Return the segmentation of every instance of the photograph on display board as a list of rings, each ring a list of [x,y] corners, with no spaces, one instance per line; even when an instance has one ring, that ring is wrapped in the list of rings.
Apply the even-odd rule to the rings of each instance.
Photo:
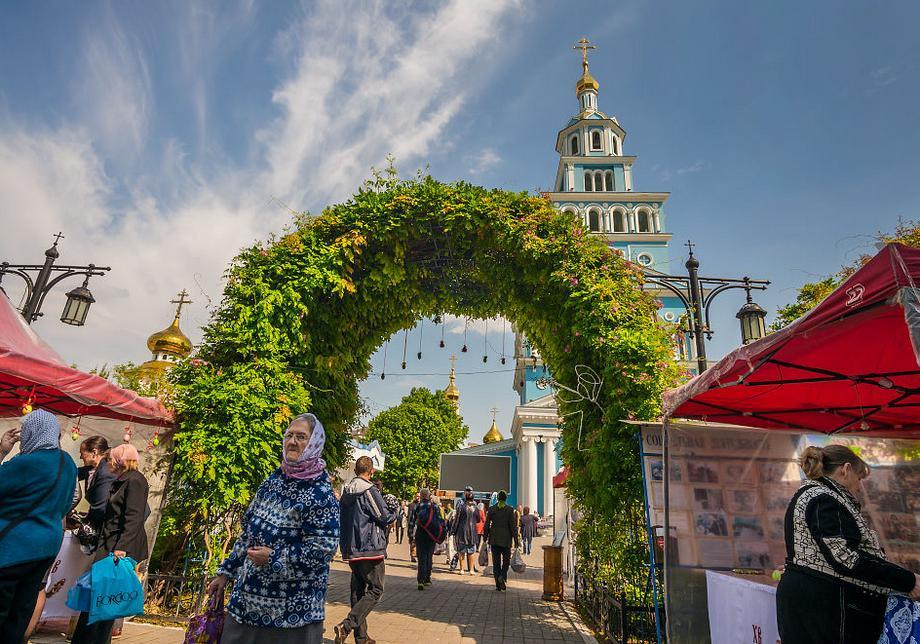
[[[704,536],[715,536],[724,537],[728,536],[728,525],[726,517],[724,513],[716,512],[705,512],[694,514],[694,530],[697,535]]]
[[[772,541],[784,541],[784,522],[785,518],[783,514],[772,514],[767,517],[767,537]]]
[[[739,538],[759,538],[764,536],[764,532],[762,524],[761,518],[756,516],[736,516],[733,517],[732,526],[732,536]]]
[[[765,508],[767,512],[778,511],[785,511],[788,506],[791,499],[800,486],[797,484],[792,485],[788,484],[774,484],[766,486],[762,490],[763,496],[765,500]]]
[[[755,485],[755,473],[756,463],[752,461],[730,460],[721,462],[721,483],[732,485]]]
[[[769,570],[773,568],[773,557],[770,553],[770,544],[760,541],[735,541],[735,552],[737,556],[736,560],[741,568],[761,568],[765,570]]]
[[[687,497],[687,488],[679,485],[672,485],[670,488],[670,505],[672,509],[679,510],[691,509]],[[664,504],[664,499],[663,482],[654,482],[651,484],[652,498],[652,504],[656,507],[663,508]]]
[[[655,481],[663,481],[663,473],[664,467],[662,459],[652,458],[654,459],[647,459],[649,463],[649,470],[648,475],[650,480]],[[682,480],[680,464],[676,462],[672,461],[670,469],[670,480],[673,482]]]
[[[693,488],[693,507],[696,510],[713,511],[720,511],[725,510],[723,490],[718,488]]]
[[[732,512],[753,514],[761,511],[761,505],[759,501],[759,493],[757,489],[728,489],[725,491],[728,499],[728,509]]]
[[[885,514],[882,521],[881,530],[883,537],[888,540],[915,543],[917,539],[917,519],[914,515],[906,514]]]
[[[720,539],[716,539],[698,538],[696,541],[698,553],[698,560],[697,565],[712,568],[731,568],[736,566],[736,556],[730,540]]]
[[[719,483],[719,476],[716,464],[708,461],[692,460],[687,460],[686,464],[688,476],[688,481],[696,483]]]
[[[790,461],[766,461],[761,464],[761,483],[765,485],[779,483],[800,483],[802,479],[802,473],[797,463]]]

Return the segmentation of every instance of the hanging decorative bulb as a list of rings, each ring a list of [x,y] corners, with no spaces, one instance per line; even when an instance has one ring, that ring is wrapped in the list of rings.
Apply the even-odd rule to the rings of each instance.
[[[381,380],[384,380],[385,378],[385,373],[383,372],[382,371],[380,376]]]
[[[151,441],[154,447],[158,446],[160,441],[159,442],[158,431],[155,431],[153,436],[152,441]]]
[[[487,363],[488,359],[488,357],[489,356],[485,355],[483,357],[483,363]]]
[[[401,364],[401,367],[404,371],[407,367],[407,364],[404,360]]]
[[[420,350],[417,354],[417,359],[420,360],[422,359],[422,353]]]
[[[75,425],[75,426],[72,427],[71,432],[71,437],[73,441],[77,441],[79,439],[80,435],[79,427]]]
[[[126,425],[124,429],[123,440],[124,443],[130,443],[133,433],[132,427]]]
[[[442,338],[442,340],[440,340],[439,345],[440,348],[444,348],[445,346],[445,342]]]
[[[461,352],[465,352],[464,353],[468,351],[468,348],[466,344],[464,344],[461,350]]]
[[[503,355],[501,358],[501,363],[502,365],[506,364],[506,359]]]

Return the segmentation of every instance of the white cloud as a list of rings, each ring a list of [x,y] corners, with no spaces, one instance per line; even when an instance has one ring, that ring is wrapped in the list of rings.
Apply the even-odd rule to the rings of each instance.
[[[290,213],[269,201],[274,196],[301,210],[347,196],[390,151],[404,164],[419,163],[444,137],[448,126],[482,78],[482,70],[470,64],[487,42],[500,36],[510,2],[453,0],[426,16],[380,4],[324,2],[278,38],[277,52],[294,52],[285,75],[272,94],[280,113],[252,135],[253,153],[247,166],[198,167],[190,162],[183,143],[169,138],[158,144],[157,161],[145,161],[143,171],[106,174],[107,164],[146,148],[155,100],[171,101],[152,92],[147,56],[129,31],[108,17],[102,31],[88,35],[82,57],[87,76],[74,91],[81,108],[64,127],[40,130],[11,121],[0,121],[0,218],[5,230],[0,242],[0,258],[23,263],[38,262],[56,230],[64,230],[60,262],[111,265],[112,273],[89,283],[97,301],[84,328],[73,328],[56,322],[67,288],[59,287],[45,305],[45,317],[34,328],[66,357],[85,369],[104,363],[147,360],[145,337],[170,322],[172,296],[187,287],[194,301],[182,327],[194,341],[200,340],[199,326],[208,320],[207,297],[219,302],[223,269],[241,247],[282,227]],[[243,4],[233,20],[213,27],[213,16],[201,15],[190,29],[200,36],[182,52],[193,117],[199,129],[207,128],[207,79],[194,78],[194,65],[219,49],[221,34],[244,23],[253,7]],[[17,290],[4,281],[15,301]]]
[[[471,175],[479,175],[491,169],[500,163],[502,160],[498,153],[492,147],[485,147],[474,160],[468,171]]]

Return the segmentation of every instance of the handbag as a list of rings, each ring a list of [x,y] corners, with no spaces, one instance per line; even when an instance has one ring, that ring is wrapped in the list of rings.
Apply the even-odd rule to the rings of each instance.
[[[478,565],[484,569],[488,564],[488,544],[483,540],[479,550],[478,559]]]
[[[90,570],[91,604],[87,623],[92,624],[99,621],[115,619],[142,614],[144,607],[144,594],[142,585],[134,570],[137,563],[130,557],[116,558],[112,552],[107,557],[93,564]]]
[[[524,561],[519,548],[515,548],[513,552],[511,557],[510,566],[514,572],[521,574],[526,571],[526,565]]]
[[[210,598],[204,613],[190,618],[184,641],[184,644],[219,644],[221,637],[225,618],[224,609],[224,592],[212,594]]]

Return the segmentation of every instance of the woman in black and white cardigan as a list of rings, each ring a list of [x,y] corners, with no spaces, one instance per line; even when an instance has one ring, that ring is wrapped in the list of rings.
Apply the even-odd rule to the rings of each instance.
[[[777,590],[777,611],[779,631],[783,644],[875,644],[881,635],[888,593],[903,593],[920,600],[920,577],[908,570],[887,561],[876,534],[862,515],[857,497],[862,480],[869,475],[869,466],[849,448],[839,445],[830,445],[824,448],[807,447],[800,463],[808,479],[792,498],[785,515],[786,568]]]

